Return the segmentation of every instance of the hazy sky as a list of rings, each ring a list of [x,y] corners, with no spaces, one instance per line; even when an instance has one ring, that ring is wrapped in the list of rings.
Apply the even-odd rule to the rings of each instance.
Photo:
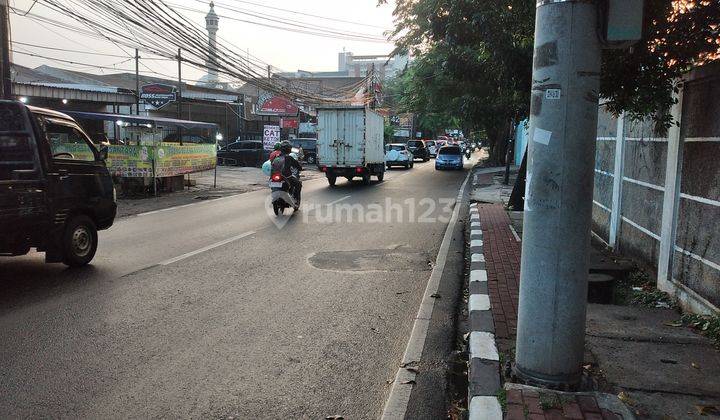
[[[337,70],[337,54],[345,48],[357,54],[387,54],[393,49],[392,44],[327,38],[285,31],[236,21],[222,17],[226,15],[244,20],[259,21],[259,19],[223,8],[227,5],[254,13],[265,13],[275,19],[300,21],[311,26],[322,26],[345,32],[354,32],[382,36],[383,28],[392,29],[392,13],[394,1],[390,1],[388,5],[377,7],[377,0],[306,0],[301,2],[296,0],[216,0],[216,12],[221,15],[219,36],[239,51],[249,49],[251,54],[284,71],[307,70]],[[67,49],[123,55],[122,51],[111,43],[77,34],[70,30],[54,27],[46,23],[39,24],[29,16],[24,18],[13,13],[11,19],[13,41]],[[100,65],[129,70],[134,69],[134,63],[117,57],[99,57],[94,55],[46,50],[28,46],[14,45],[16,50],[82,63]],[[58,63],[45,59],[15,53],[13,60],[19,64],[31,67],[46,64],[69,69],[98,73],[112,73],[112,70],[101,70],[79,65]],[[175,4],[205,11],[201,13],[177,9],[181,13],[204,26],[204,16],[209,8],[206,0],[162,0],[169,5]],[[157,72],[173,75],[177,74],[176,64],[165,61],[149,61],[143,62]],[[61,16],[38,3],[30,13],[49,17],[76,25],[80,24]],[[365,26],[322,19],[264,7],[267,6],[364,24]],[[25,12],[34,0],[12,0],[10,5]],[[189,67],[182,69],[185,77],[196,80],[204,74],[200,71]],[[263,23],[274,25],[279,24],[265,21]]]

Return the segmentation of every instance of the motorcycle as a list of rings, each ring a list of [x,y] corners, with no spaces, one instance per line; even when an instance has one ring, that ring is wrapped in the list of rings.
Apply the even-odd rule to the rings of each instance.
[[[276,216],[282,215],[287,208],[293,208],[295,212],[300,208],[300,201],[295,199],[296,195],[291,183],[280,173],[273,173],[270,178],[269,185],[271,191],[271,195],[273,210]]]

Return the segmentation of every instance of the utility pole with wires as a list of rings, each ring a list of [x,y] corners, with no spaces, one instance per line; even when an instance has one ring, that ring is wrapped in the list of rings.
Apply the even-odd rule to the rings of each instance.
[[[139,55],[139,51],[136,47],[135,52],[135,68],[136,90],[136,101],[135,114],[139,116],[140,98],[140,92],[139,69],[139,62],[140,58]]]
[[[177,102],[177,117],[180,121],[182,118],[182,97],[183,93],[182,88],[182,65],[181,48],[178,48],[177,56],[178,70],[178,79]],[[184,145],[183,144],[182,135],[182,128],[178,126],[178,138],[180,146]]]
[[[551,387],[573,388],[581,379],[584,350],[588,279],[588,261],[592,207],[599,86],[601,65],[601,46],[597,31],[598,15],[596,2],[581,0],[540,0],[537,5],[531,110],[526,202],[521,257],[521,276],[518,311],[516,373],[525,382]]]
[[[10,33],[9,10],[9,0],[0,0],[0,47],[1,51],[0,64],[0,77],[2,81],[0,88],[0,98],[5,99],[12,99],[12,93],[11,65],[10,58]]]

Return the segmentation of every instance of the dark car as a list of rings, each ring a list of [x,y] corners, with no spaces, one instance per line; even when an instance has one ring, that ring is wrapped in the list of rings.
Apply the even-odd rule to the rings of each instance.
[[[226,147],[222,148],[218,151],[218,163],[225,165],[260,167],[267,158],[268,154],[263,149],[263,141],[237,141],[227,145]]]
[[[424,141],[420,140],[411,140],[407,142],[408,149],[413,153],[414,159],[422,159],[422,161],[426,162],[431,158],[430,153]]]
[[[291,140],[292,145],[297,148],[302,149],[304,160],[309,164],[313,164],[317,163],[317,140],[313,138],[300,138]]]
[[[435,162],[435,166],[436,170],[440,170],[448,168],[462,170],[463,168],[463,156],[461,148],[455,145],[450,146],[445,146],[440,148]]]
[[[47,263],[61,262],[74,267],[88,264],[94,257],[98,243],[97,231],[111,227],[115,219],[117,207],[112,179],[105,163],[107,148],[103,146],[99,149],[92,143],[87,135],[71,117],[55,111],[27,106],[17,101],[0,101],[0,255],[10,256],[25,255],[32,246],[45,253]]]

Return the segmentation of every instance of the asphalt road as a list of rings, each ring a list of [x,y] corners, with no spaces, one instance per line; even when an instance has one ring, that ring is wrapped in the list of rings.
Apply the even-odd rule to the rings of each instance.
[[[346,419],[379,417],[405,347],[451,212],[438,199],[454,200],[467,172],[435,172],[430,161],[409,171],[391,170],[383,183],[367,186],[342,182],[330,189],[324,179],[308,181],[303,188],[304,205],[314,205],[291,217],[281,229],[264,209],[267,189],[119,220],[109,231],[100,232],[100,247],[92,266],[78,270],[43,264],[42,254],[0,260],[0,418],[39,417],[106,418],[188,417],[317,418],[342,414]],[[427,211],[436,202],[435,212]]]

